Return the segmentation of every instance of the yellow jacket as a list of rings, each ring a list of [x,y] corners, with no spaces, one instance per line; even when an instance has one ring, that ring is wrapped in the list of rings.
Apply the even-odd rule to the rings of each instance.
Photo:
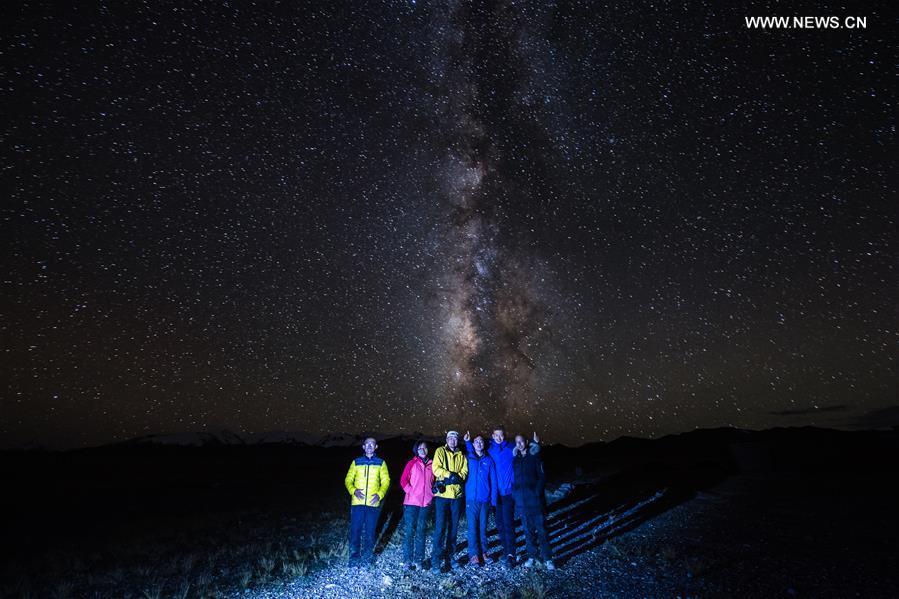
[[[435,452],[432,464],[432,470],[435,476],[436,482],[449,477],[454,473],[458,474],[463,483],[467,479],[468,473],[468,461],[464,453],[461,450],[451,451],[445,446],[441,446]],[[438,497],[454,499],[462,496],[463,490],[463,484],[446,485],[445,492],[434,495]]]
[[[357,458],[351,463],[345,479],[345,486],[352,499],[351,506],[362,505],[373,507],[379,507],[389,487],[390,478],[386,462],[382,459],[376,456],[369,458],[364,455]],[[363,490],[364,498],[360,499],[355,496],[356,489]],[[378,494],[378,500],[375,504],[371,504],[371,499],[374,494]]]

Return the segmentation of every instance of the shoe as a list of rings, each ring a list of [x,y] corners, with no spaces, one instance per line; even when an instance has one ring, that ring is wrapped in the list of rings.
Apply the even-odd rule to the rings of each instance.
[[[445,574],[449,573],[451,570],[451,568],[449,564],[444,564],[440,569],[440,573]]]
[[[548,571],[552,571],[556,570],[556,566],[554,564],[552,560],[546,560],[544,564],[546,568]]]
[[[530,568],[534,566],[535,561],[534,559],[529,557],[523,564],[524,569],[525,568]]]
[[[504,564],[507,569],[511,569],[514,568],[516,564],[516,560],[514,556],[510,555],[506,557]]]
[[[453,558],[450,562],[450,569],[455,570],[461,567],[461,565],[458,560],[454,559]]]
[[[407,569],[410,571],[414,571],[418,569],[419,565],[414,562],[412,562],[407,565]]]
[[[473,556],[469,558],[468,564],[471,566],[479,566],[480,564],[480,560],[478,556]]]
[[[481,557],[481,562],[485,565],[492,563],[493,559],[488,556],[488,554],[484,553]]]

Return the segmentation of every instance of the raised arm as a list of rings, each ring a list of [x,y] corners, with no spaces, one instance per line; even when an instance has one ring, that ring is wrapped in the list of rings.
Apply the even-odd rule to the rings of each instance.
[[[467,430],[463,438],[465,443],[466,451],[467,456],[474,456],[475,454],[469,430],[468,432]]]
[[[476,455],[474,449],[473,444],[468,440],[465,441],[466,453],[468,457],[473,457]]]

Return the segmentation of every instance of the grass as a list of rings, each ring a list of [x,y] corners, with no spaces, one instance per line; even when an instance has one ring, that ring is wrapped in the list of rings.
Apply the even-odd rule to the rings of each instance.
[[[189,595],[191,587],[191,584],[189,580],[184,580],[182,582],[177,590],[173,595],[173,599],[186,599]]]
[[[296,578],[305,577],[308,572],[308,565],[305,559],[297,559],[299,560],[282,561],[282,572],[285,577],[290,578]]]
[[[252,588],[259,588],[276,581],[302,578],[348,557],[348,544],[346,538],[347,518],[330,512],[309,515],[309,520],[265,514],[236,514],[227,522],[219,514],[202,525],[173,518],[166,522],[156,522],[140,531],[128,530],[121,532],[122,539],[82,552],[75,547],[68,553],[57,550],[19,561],[11,560],[0,569],[0,597],[49,597],[63,599],[78,597],[118,597],[134,599],[151,599],[174,597],[178,599],[209,598]]]
[[[57,582],[52,591],[52,597],[55,599],[68,599],[73,596],[74,584],[71,580]]]
[[[522,584],[519,589],[519,593],[522,599],[545,599],[547,596],[547,589],[544,583],[538,578],[532,574],[526,583]]]
[[[445,578],[438,584],[441,591],[440,596],[445,597],[453,597],[460,598],[465,596],[466,592],[465,588],[457,580],[450,578]]]
[[[240,586],[244,589],[248,588],[253,577],[253,573],[251,569],[245,569],[240,573],[238,578]]]
[[[146,599],[161,599],[162,595],[163,587],[161,584],[157,584],[142,590],[142,596]]]

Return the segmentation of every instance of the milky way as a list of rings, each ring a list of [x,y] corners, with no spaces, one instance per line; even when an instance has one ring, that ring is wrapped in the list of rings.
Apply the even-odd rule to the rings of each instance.
[[[484,81],[482,65],[499,60],[521,63],[505,65],[512,71],[529,71],[531,67],[520,56],[520,39],[525,33],[521,18],[513,4],[489,7],[450,2],[445,11],[437,13],[431,27],[437,41],[431,72],[436,75],[433,82],[447,153],[440,166],[440,198],[446,213],[437,226],[437,250],[441,257],[435,289],[443,325],[440,352],[446,355],[446,365],[440,376],[448,388],[455,416],[475,426],[478,422],[508,420],[515,423],[527,418],[538,399],[540,371],[546,367],[541,361],[550,324],[548,308],[541,301],[541,288],[546,288],[528,250],[505,245],[506,213],[524,198],[509,192],[517,187],[502,167],[504,149],[491,142],[496,132],[483,116],[509,108],[501,87]]]
[[[850,428],[896,424],[896,319],[895,85],[887,4],[868,6],[865,30],[750,30],[743,18],[759,12],[749,5],[696,5],[479,0],[475,1],[282,3],[253,7],[229,4],[45,5],[15,1],[6,12],[2,37],[2,246],[0,302],[0,441],[7,445],[81,446],[154,433],[219,429],[406,432],[489,427],[500,421],[515,430],[539,429],[549,441],[581,442],[627,435],[650,436],[714,426],[764,427],[809,424]],[[843,15],[843,6],[815,5],[816,13]]]

